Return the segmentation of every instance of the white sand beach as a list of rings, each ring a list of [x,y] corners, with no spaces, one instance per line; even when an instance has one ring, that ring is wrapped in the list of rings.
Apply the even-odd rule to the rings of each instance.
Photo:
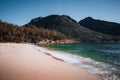
[[[7,43],[0,43],[0,80],[101,80],[100,78],[95,75],[91,74],[84,70],[76,68],[76,67],[70,64],[66,63],[62,60],[51,55],[45,52],[41,52],[37,50],[33,47],[34,45],[29,44]]]

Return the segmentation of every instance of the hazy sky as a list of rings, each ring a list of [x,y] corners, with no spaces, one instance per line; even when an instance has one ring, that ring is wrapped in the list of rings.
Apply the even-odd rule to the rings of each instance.
[[[19,25],[23,25],[27,23],[33,18],[41,16],[43,17],[46,16],[53,14],[66,15],[68,15],[74,19],[78,21],[86,17],[90,16],[96,19],[107,20],[107,21],[118,22],[120,23],[120,0],[0,0],[0,19],[7,22],[12,23]]]

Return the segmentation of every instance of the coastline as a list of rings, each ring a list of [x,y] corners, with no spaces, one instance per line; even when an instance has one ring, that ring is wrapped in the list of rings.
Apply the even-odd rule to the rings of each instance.
[[[56,57],[44,51],[37,50],[35,45],[30,44],[26,44],[10,43],[0,43],[0,80],[103,80],[101,79],[95,75],[91,74],[84,70],[76,68],[75,66],[65,63],[63,60]],[[40,46],[39,48],[41,48]]]

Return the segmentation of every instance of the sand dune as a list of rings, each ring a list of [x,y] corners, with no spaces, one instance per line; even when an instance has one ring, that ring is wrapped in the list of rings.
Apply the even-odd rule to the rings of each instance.
[[[0,80],[102,80],[96,76],[85,71],[77,68],[72,65],[66,63],[60,59],[55,57],[51,55],[48,55],[48,53],[42,52],[39,51],[32,47],[35,45],[28,44],[24,44],[8,43],[0,43]]]

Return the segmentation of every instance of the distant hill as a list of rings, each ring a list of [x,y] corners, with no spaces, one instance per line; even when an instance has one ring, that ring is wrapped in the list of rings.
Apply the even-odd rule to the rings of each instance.
[[[30,27],[26,27],[22,26],[21,27],[13,24],[11,24],[4,22],[0,21],[0,42],[24,42],[37,43],[43,40],[52,40],[54,41],[59,40],[63,40],[69,38],[64,35],[56,31],[52,30],[50,30],[42,28],[38,28],[34,26],[29,28]]]
[[[112,25],[117,25],[117,28],[111,29],[111,33],[116,33],[117,37],[108,35],[107,34],[103,34],[103,32],[100,33],[95,30],[91,30],[85,26],[80,26],[81,22],[80,20],[80,24],[70,17],[66,15],[49,15],[51,16],[41,17],[35,18],[33,19],[27,24],[23,26],[19,26],[12,24],[7,23],[0,20],[0,42],[22,42],[39,43],[37,42],[45,43],[50,41],[51,42],[55,43],[54,41],[58,42],[57,43],[61,40],[61,43],[71,42],[75,40],[82,42],[96,42],[113,41],[120,41],[120,37],[118,37],[119,32],[118,29],[119,31],[118,25],[120,24],[114,23],[108,24],[111,22],[106,22],[106,26],[107,24]],[[98,25],[98,22],[96,22],[95,23],[93,18],[87,17],[89,18],[86,18],[88,23],[92,23],[94,22],[94,24]],[[86,21],[86,20],[82,20],[84,24]],[[105,28],[106,29],[100,30],[104,31],[107,29]],[[99,21],[101,22],[100,20],[96,20]],[[105,22],[105,21],[101,21],[103,22]],[[98,27],[97,29],[99,30]],[[114,31],[116,30],[117,32]],[[108,31],[109,33],[109,30]],[[45,41],[47,42],[44,42]]]
[[[70,17],[65,15],[49,15],[51,16],[44,17],[40,17],[32,19],[29,23],[24,26],[30,27],[35,26],[39,28],[41,28],[41,27],[46,29],[55,30],[63,34],[72,38],[74,38],[81,42],[97,42],[110,41],[114,40],[115,41],[120,40],[120,39],[119,39],[115,37],[103,34],[89,29],[80,25],[80,24]]]
[[[120,24],[118,23],[110,22],[101,20],[93,19],[92,17],[88,17],[84,19],[80,21],[79,20],[79,24],[85,27],[98,32],[105,34],[116,36],[120,36]]]

